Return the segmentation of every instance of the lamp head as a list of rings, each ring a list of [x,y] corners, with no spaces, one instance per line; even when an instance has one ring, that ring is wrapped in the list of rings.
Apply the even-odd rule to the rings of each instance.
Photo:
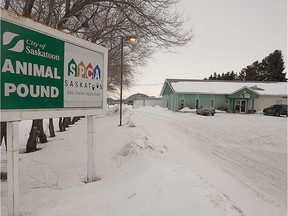
[[[137,36],[133,35],[129,36],[126,38],[130,40],[129,41],[133,44],[136,44],[137,42]]]

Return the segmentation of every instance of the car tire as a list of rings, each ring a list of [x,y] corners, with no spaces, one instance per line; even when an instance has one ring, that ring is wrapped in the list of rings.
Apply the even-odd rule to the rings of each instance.
[[[214,116],[214,114],[211,115]]]
[[[265,115],[267,115],[267,112],[265,111],[262,113]]]
[[[276,117],[277,116],[280,116],[280,113],[279,112],[275,112]]]

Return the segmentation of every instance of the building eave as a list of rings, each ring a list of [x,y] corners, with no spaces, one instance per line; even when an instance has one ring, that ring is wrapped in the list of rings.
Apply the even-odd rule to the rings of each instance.
[[[169,86],[173,93],[175,93],[176,92],[172,86],[170,81],[169,80],[171,79],[166,79],[161,90],[160,95],[161,96],[163,96],[163,94],[167,85]]]

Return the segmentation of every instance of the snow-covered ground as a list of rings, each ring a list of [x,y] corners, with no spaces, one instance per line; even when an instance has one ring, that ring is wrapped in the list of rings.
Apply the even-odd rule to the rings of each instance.
[[[90,184],[85,184],[87,151],[86,138],[86,119],[82,119],[62,133],[58,132],[55,138],[50,138],[47,144],[37,144],[42,150],[28,154],[20,153],[20,207],[21,215],[30,216],[95,216],[136,216],[140,215],[157,216],[287,216],[287,117],[264,116],[260,114],[253,114],[249,115],[218,113],[213,116],[201,116],[194,113],[178,113],[157,107],[146,107],[137,109],[125,108],[123,118],[124,125],[119,127],[119,115],[114,108],[108,110],[107,115],[98,116],[96,120],[97,146],[97,176],[100,180]],[[23,153],[31,125],[31,121],[22,121],[20,125],[20,144]],[[7,215],[7,182],[1,182],[1,215]],[[7,163],[5,149],[1,148],[1,172],[5,172]]]

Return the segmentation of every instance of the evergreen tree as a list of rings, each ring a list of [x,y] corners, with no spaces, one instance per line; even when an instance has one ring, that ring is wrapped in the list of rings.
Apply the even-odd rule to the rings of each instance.
[[[263,59],[261,63],[257,61],[250,65],[245,68],[243,68],[239,74],[239,79],[243,81],[277,81],[279,82],[286,81],[286,73],[283,72],[285,68],[284,63],[282,52],[280,50],[276,50]]]
[[[258,69],[260,65],[261,64],[257,61],[256,61],[251,65],[247,66],[245,72],[245,80],[248,81],[256,81],[258,80],[258,76],[257,75]]]
[[[266,61],[263,59],[258,68],[257,73],[257,80],[260,81],[268,81],[269,79],[267,73],[267,69],[268,65]]]
[[[274,81],[283,82],[287,81],[286,75],[286,71],[285,73],[283,72],[285,68],[284,63],[282,52],[279,50],[275,50],[274,52],[270,54],[262,60],[263,68],[265,70],[266,74],[266,80],[270,81]]]
[[[232,70],[229,77],[229,80],[237,80],[238,78],[237,72],[236,74],[233,70]]]
[[[239,73],[239,75],[233,71],[225,73],[219,74],[218,75],[215,71],[214,74],[209,76],[208,80],[229,80],[252,81],[272,81],[283,82],[287,81],[286,74],[284,71],[285,68],[284,63],[282,52],[279,50],[275,50],[274,52],[270,54],[266,57],[260,62],[256,61],[244,68]]]
[[[221,75],[216,73],[215,71],[212,76],[211,74],[208,79],[211,80],[237,80],[238,78],[237,72],[236,74],[234,71],[230,71],[232,72],[222,73]],[[204,78],[204,80],[207,80],[207,78]]]
[[[243,68],[241,71],[240,73],[239,71],[238,80],[243,81],[245,81],[245,72],[246,68]]]

